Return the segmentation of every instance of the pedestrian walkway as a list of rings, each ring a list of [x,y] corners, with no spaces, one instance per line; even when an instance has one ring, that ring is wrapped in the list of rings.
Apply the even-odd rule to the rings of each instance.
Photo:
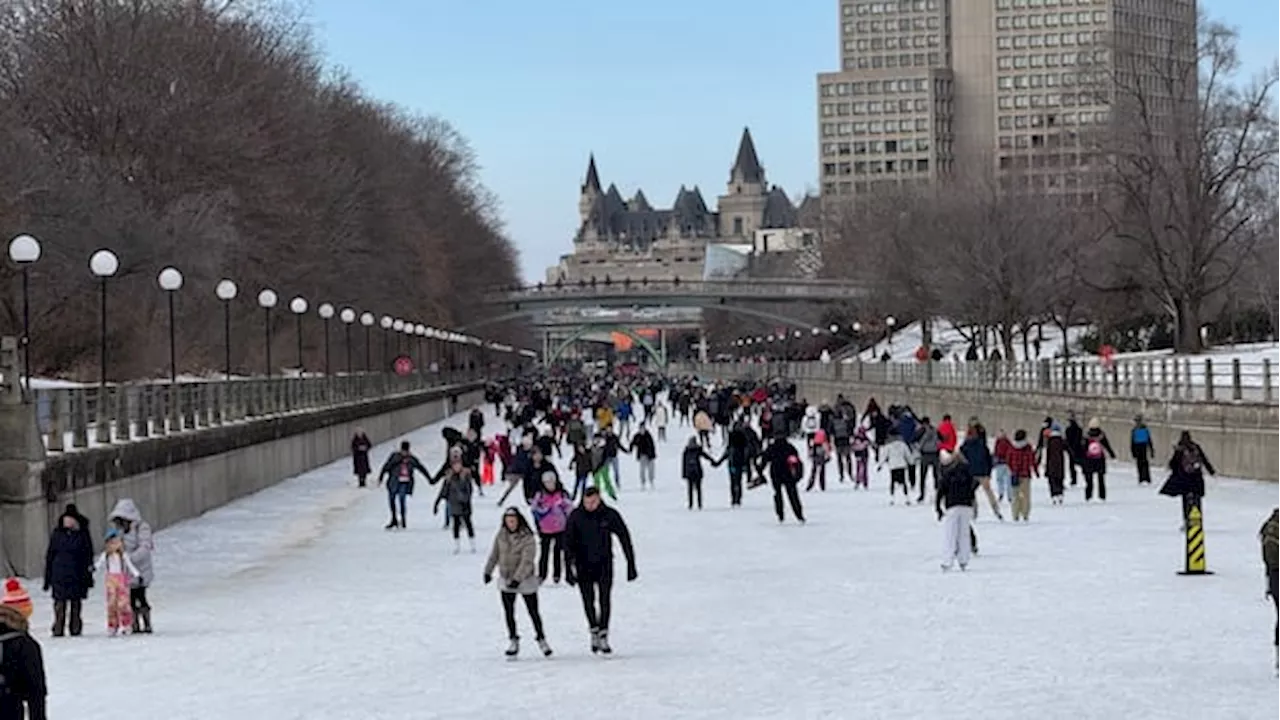
[[[931,508],[888,506],[887,475],[873,475],[869,493],[832,481],[829,492],[804,494],[809,525],[777,525],[767,487],[747,492],[744,508],[730,510],[724,468],[707,471],[704,512],[687,511],[678,454],[689,433],[672,428],[669,442],[658,446],[657,491],[639,492],[635,460],[624,456],[618,507],[632,527],[640,579],[626,584],[620,572],[614,593],[613,658],[592,657],[578,593],[554,586],[540,593],[553,659],[538,657],[522,610],[523,655],[513,663],[502,658],[506,640],[497,590],[481,583],[483,563],[500,516],[495,491],[475,500],[479,553],[454,555],[452,541],[430,509],[436,490],[421,483],[410,502],[407,531],[386,531],[386,495],[381,489],[357,489],[343,460],[157,534],[154,637],[106,638],[98,586],[86,607],[87,638],[48,639],[49,601],[41,595],[33,623],[45,648],[52,718],[87,718],[122,708],[140,718],[315,720],[538,717],[563,719],[766,718],[1075,718],[1274,717],[1278,711],[1271,655],[1271,621],[1255,532],[1276,501],[1276,486],[1212,480],[1205,504],[1211,577],[1178,577],[1182,561],[1178,503],[1137,486],[1127,465],[1109,477],[1110,503],[1084,506],[1080,488],[1068,488],[1068,505],[1050,508],[1043,481],[1037,481],[1030,525],[998,524],[987,511],[978,521],[982,552],[967,573],[939,573],[940,532]],[[429,469],[438,469],[445,451],[437,423],[407,436]],[[390,441],[374,449],[375,467],[395,446]],[[555,461],[568,481],[567,458]]]

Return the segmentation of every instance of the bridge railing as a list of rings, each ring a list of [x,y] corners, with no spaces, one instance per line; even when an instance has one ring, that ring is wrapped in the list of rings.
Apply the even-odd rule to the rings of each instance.
[[[486,298],[492,302],[508,301],[529,298],[594,297],[621,296],[650,293],[655,295],[678,293],[701,295],[730,294],[737,296],[756,295],[765,298],[784,296],[800,297],[841,295],[852,298],[861,296],[864,292],[862,288],[840,280],[754,279],[746,280],[682,280],[674,279],[609,280],[581,281],[500,288],[487,293]]]
[[[310,411],[442,387],[478,382],[485,374],[478,369],[448,372],[401,375],[374,372],[313,377],[251,378],[170,383],[149,381],[91,386],[33,388],[28,396],[36,406],[38,428],[49,452],[66,452],[102,445],[232,424],[266,416]]]
[[[1065,361],[1048,359],[1028,362],[833,363],[807,362],[773,363],[730,363],[681,366],[679,370],[716,376],[786,377],[882,385],[914,385],[1078,395],[1201,402],[1276,404],[1280,396],[1274,364],[1268,358],[1254,364],[1237,359],[1173,358],[1118,360],[1108,366],[1094,360]]]

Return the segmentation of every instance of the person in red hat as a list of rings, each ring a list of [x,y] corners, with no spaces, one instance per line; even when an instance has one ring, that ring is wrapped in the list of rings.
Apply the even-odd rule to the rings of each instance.
[[[27,718],[31,720],[46,720],[46,704],[47,688],[41,648],[38,642],[30,636],[28,620],[33,610],[30,597],[17,578],[9,578],[5,583],[4,595],[0,600],[0,655],[3,659],[4,692],[0,692],[0,718]]]

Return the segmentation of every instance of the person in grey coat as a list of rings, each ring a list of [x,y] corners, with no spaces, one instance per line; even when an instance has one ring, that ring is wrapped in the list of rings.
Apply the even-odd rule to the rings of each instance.
[[[433,514],[438,513],[441,502],[446,502],[449,518],[452,523],[453,536],[455,545],[454,554],[460,553],[460,530],[465,526],[469,540],[471,552],[475,552],[474,530],[472,522],[472,496],[475,489],[475,483],[471,468],[465,466],[462,447],[457,446],[450,448],[448,466],[444,472],[442,485],[433,507]]]
[[[538,541],[529,523],[516,507],[508,507],[504,512],[501,526],[495,536],[492,548],[484,569],[483,580],[487,584],[493,581],[493,570],[498,569],[499,586],[510,643],[505,655],[515,657],[519,651],[519,640],[515,617],[516,594],[521,595],[535,630],[538,647],[545,656],[550,656],[552,651],[545,638],[542,620],[539,609],[537,592],[541,581],[536,566]]]
[[[146,591],[152,586],[154,579],[152,556],[154,548],[152,528],[143,518],[134,500],[122,497],[116,504],[109,517],[109,522],[123,534],[124,549],[129,559],[138,570],[138,575],[133,578],[130,590],[130,602],[134,614],[133,633],[152,634],[151,610]]]

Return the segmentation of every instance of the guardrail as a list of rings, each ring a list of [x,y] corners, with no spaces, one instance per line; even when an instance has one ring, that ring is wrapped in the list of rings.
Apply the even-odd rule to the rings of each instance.
[[[485,294],[485,301],[490,303],[519,302],[581,297],[582,298],[681,295],[744,297],[758,297],[764,299],[792,298],[822,300],[849,300],[864,297],[867,291],[863,287],[836,280],[758,279],[746,280],[685,280],[673,279],[609,280],[601,280],[566,283],[542,284],[492,290]]]
[[[480,369],[430,374],[359,373],[316,377],[254,378],[169,383],[145,382],[62,388],[35,388],[29,396],[36,406],[38,428],[49,452],[73,451],[96,446],[232,424],[256,417],[302,412],[477,381],[485,377]]]
[[[912,385],[1171,400],[1199,402],[1275,404],[1280,396],[1274,364],[1267,358],[1258,363],[1214,359],[1169,357],[1159,359],[1119,360],[1107,366],[1096,360],[1065,361],[1048,359],[1028,362],[831,363],[809,362],[773,363],[728,363],[682,366],[684,372],[724,375],[729,367],[733,373],[755,377],[776,376],[885,385]]]

